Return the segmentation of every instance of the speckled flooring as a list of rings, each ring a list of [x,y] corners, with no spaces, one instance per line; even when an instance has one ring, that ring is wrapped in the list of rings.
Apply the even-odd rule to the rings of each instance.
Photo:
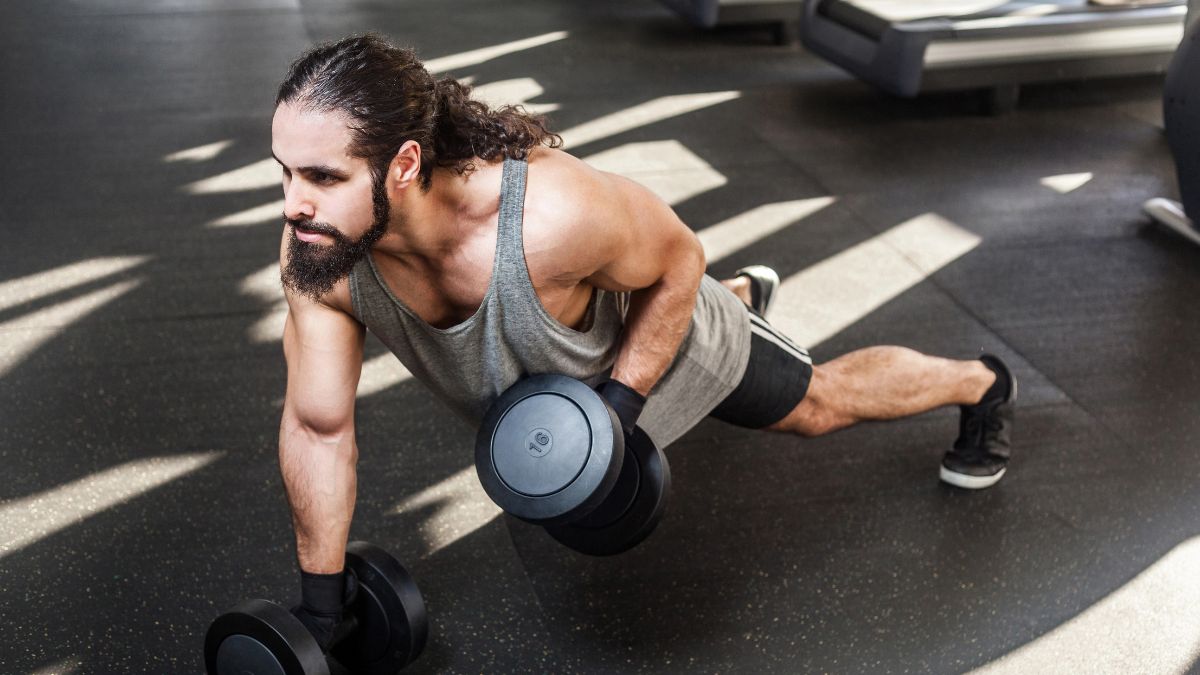
[[[6,165],[0,193],[0,673],[200,673],[203,632],[213,617],[247,596],[291,601],[297,592],[289,518],[273,453],[285,372],[276,333],[281,314],[268,269],[277,255],[279,190],[267,164],[273,90],[289,62],[313,41],[378,30],[492,94],[545,106],[575,153],[635,174],[647,154],[665,163],[644,173],[710,245],[727,244],[709,265],[716,277],[749,263],[772,264],[788,281],[774,320],[807,340],[819,361],[868,344],[891,343],[960,358],[991,350],[1010,359],[1023,385],[1010,472],[996,488],[972,495],[937,483],[937,462],[957,430],[953,410],[808,440],[749,432],[707,420],[668,450],[675,483],[669,513],[647,543],[616,559],[587,559],[558,546],[537,528],[496,516],[471,474],[471,433],[368,343],[369,368],[359,400],[360,496],[352,535],[391,549],[419,580],[432,618],[430,646],[410,672],[736,672],[740,673],[1183,672],[1200,655],[1200,452],[1200,250],[1145,221],[1142,200],[1175,194],[1174,175],[1158,120],[1159,77],[1032,87],[1013,115],[981,117],[970,95],[891,100],[761,30],[696,31],[650,0],[461,0],[321,3],[307,0],[10,0],[0,5],[0,133]],[[820,324],[797,309],[817,306],[852,262],[880,249],[918,274],[873,280],[876,300]],[[780,227],[756,236],[736,217],[772,203],[785,211]],[[923,232],[912,252],[896,246],[897,232]]]

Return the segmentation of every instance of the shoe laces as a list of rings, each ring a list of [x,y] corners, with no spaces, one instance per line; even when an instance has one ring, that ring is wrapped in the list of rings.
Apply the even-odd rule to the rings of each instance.
[[[1003,427],[1003,422],[998,415],[993,414],[995,406],[977,405],[973,406],[965,406],[962,417],[963,423],[962,435],[972,441],[971,446],[984,448],[989,440],[994,440]]]

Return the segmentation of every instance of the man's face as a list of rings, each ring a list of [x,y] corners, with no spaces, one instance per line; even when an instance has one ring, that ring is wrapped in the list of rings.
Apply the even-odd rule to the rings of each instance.
[[[313,111],[286,102],[277,108],[272,123],[272,152],[282,168],[285,199],[284,216],[288,234],[288,255],[281,274],[284,284],[296,291],[315,299],[330,291],[338,281],[346,277],[388,228],[388,199],[383,185],[374,183],[366,160],[348,155],[351,133],[343,116],[335,113]]]

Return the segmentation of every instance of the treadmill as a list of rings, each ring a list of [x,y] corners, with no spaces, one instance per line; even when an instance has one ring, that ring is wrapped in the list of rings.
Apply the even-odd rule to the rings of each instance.
[[[771,25],[776,43],[787,44],[794,41],[803,0],[660,0],[666,5],[692,24],[702,28],[712,28],[722,25],[752,25],[756,24]]]
[[[914,97],[927,91],[981,89],[988,91],[991,111],[1001,113],[1016,106],[1020,85],[1029,83],[1164,72],[1183,34],[1187,0],[925,0],[805,0],[800,26],[801,41],[807,49],[881,89],[902,97]]]

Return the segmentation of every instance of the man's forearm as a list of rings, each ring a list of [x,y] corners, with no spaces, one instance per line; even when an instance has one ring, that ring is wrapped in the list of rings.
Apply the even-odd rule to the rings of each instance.
[[[353,432],[336,435],[320,435],[286,416],[281,426],[279,453],[281,471],[291,509],[297,545],[297,557],[301,569],[306,572],[327,574],[343,570],[345,549],[355,503],[357,450]]]
[[[655,284],[632,293],[619,352],[611,376],[646,396],[665,373],[674,359],[689,327],[695,305],[697,292],[704,272],[704,260],[701,254],[695,261],[674,266]]]

